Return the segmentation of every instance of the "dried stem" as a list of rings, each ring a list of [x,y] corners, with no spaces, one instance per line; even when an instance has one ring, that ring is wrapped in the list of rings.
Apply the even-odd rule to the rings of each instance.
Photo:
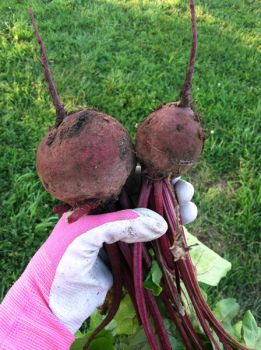
[[[181,107],[191,107],[192,103],[192,95],[191,91],[192,85],[192,80],[194,69],[196,57],[197,49],[197,28],[196,24],[195,5],[195,1],[193,0],[189,0],[191,16],[192,28],[192,44],[190,56],[190,59],[185,78],[181,91],[180,96],[181,99],[179,105]]]
[[[67,114],[61,102],[59,97],[53,80],[51,71],[49,67],[48,60],[46,52],[43,41],[40,34],[37,24],[36,24],[32,9],[30,8],[28,12],[30,16],[31,20],[40,48],[41,57],[41,61],[43,68],[45,79],[48,85],[48,89],[52,99],[56,112],[56,122],[55,126],[57,127],[62,121]]]

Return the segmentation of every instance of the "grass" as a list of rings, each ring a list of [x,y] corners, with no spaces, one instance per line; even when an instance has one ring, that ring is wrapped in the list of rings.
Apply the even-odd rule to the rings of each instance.
[[[0,2],[0,67],[0,111],[1,115],[0,134],[1,142],[0,146],[1,242],[1,299],[20,274],[36,250],[49,234],[57,219],[52,213],[53,200],[45,193],[37,178],[34,161],[35,150],[41,138],[54,121],[54,111],[44,82],[39,60],[39,50],[26,11],[29,6],[33,7],[47,50],[57,86],[67,110],[80,106],[93,106],[117,118],[134,134],[136,125],[159,104],[177,100],[179,91],[186,68],[190,46],[190,21],[185,0],[159,1],[112,0],[74,1],[70,0],[40,1],[17,1]],[[196,188],[195,200],[199,208],[199,219],[188,228],[214,250],[232,262],[233,269],[217,288],[211,290],[212,300],[221,297],[235,297],[241,305],[243,312],[248,309],[253,310],[257,318],[261,314],[259,260],[260,246],[260,190],[261,138],[259,133],[261,124],[260,84],[261,64],[260,40],[258,22],[260,7],[259,0],[198,0],[199,51],[194,80],[194,96],[198,110],[202,112],[205,129],[209,134],[204,153],[196,168],[188,176]]]

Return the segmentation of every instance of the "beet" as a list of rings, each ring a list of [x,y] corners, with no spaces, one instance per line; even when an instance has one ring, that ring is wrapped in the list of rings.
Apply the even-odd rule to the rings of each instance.
[[[190,59],[184,82],[180,94],[180,101],[163,105],[148,116],[138,127],[136,141],[136,150],[138,159],[143,167],[143,172],[153,179],[159,179],[170,176],[175,177],[182,175],[188,171],[198,160],[203,149],[205,139],[203,130],[200,124],[199,114],[193,111],[192,106],[191,88],[197,49],[197,35],[194,2],[190,1],[192,28],[192,46],[190,55]]]
[[[177,177],[186,173],[199,158],[203,148],[204,138],[204,134],[196,114],[188,107],[179,107],[177,103],[170,103],[162,106],[147,117],[143,123],[139,126],[137,131],[136,146],[137,157],[144,168],[144,172],[150,177],[155,179],[159,178],[163,178],[168,176]]]
[[[54,197],[68,204],[73,207],[84,204],[88,201],[99,204],[103,203],[118,196],[135,164],[134,154],[132,150],[132,145],[131,140],[122,125],[113,118],[103,113],[87,109],[67,116],[58,127],[51,129],[44,138],[40,144],[37,151],[36,161],[37,171],[42,182],[47,191]]]
[[[109,201],[117,198],[128,177],[135,167],[136,163],[132,142],[128,133],[125,129],[117,120],[106,114],[92,109],[84,109],[80,111],[68,114],[61,103],[55,87],[49,67],[44,45],[37,26],[31,8],[29,12],[41,52],[41,59],[45,76],[56,111],[56,121],[55,126],[51,128],[38,147],[36,157],[36,165],[38,174],[46,190],[55,198],[67,204],[61,206],[59,210],[65,211],[69,209],[76,209],[78,214],[73,216],[74,220],[93,209]]]

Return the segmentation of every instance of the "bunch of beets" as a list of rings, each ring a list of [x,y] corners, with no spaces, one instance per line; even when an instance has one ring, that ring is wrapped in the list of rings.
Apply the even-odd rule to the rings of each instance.
[[[152,260],[151,249],[162,271],[163,276],[161,281],[162,291],[159,297],[168,315],[179,332],[187,349],[192,350],[204,350],[202,339],[196,332],[184,306],[182,296],[185,292],[193,307],[203,331],[215,350],[220,350],[220,342],[226,350],[247,348],[232,338],[215,317],[206,302],[201,292],[190,256],[181,220],[179,207],[171,182],[172,178],[185,174],[199,158],[204,146],[204,135],[198,115],[192,108],[191,86],[197,48],[197,33],[194,0],[189,0],[192,26],[192,46],[188,68],[180,95],[180,101],[163,105],[148,116],[138,128],[135,149],[128,133],[118,121],[106,114],[93,109],[84,109],[68,114],[61,103],[54,84],[43,42],[31,9],[29,13],[41,51],[41,61],[51,97],[56,111],[56,125],[51,128],[38,147],[36,158],[37,171],[46,190],[62,203],[54,208],[55,212],[60,214],[71,209],[69,222],[73,222],[84,214],[131,208],[132,203],[124,186],[128,178],[133,175],[137,159],[141,165],[141,182],[138,202],[135,206],[152,209],[164,217],[168,224],[168,232],[158,239],[147,243],[128,244],[121,242],[105,246],[113,276],[113,295],[108,312],[103,322],[94,332],[85,347],[87,349],[94,336],[110,322],[118,310],[124,289],[129,293],[139,320],[144,329],[150,348],[154,350],[168,350],[172,349],[157,302],[153,294],[143,286],[143,281],[150,270]]]

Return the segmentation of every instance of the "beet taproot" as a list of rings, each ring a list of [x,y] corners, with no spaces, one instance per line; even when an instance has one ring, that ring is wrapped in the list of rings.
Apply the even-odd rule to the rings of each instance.
[[[118,197],[124,184],[136,165],[135,154],[130,136],[124,127],[114,118],[104,113],[91,109],[85,109],[72,113],[67,113],[62,105],[52,78],[44,45],[31,9],[28,10],[40,48],[42,65],[45,77],[56,112],[56,119],[55,126],[51,128],[39,145],[36,155],[36,166],[39,177],[45,188],[53,197],[65,203],[55,210],[60,213],[74,208],[74,212],[71,216],[71,222],[80,216],[105,203]]]
[[[186,173],[199,158],[203,148],[204,138],[204,133],[196,116],[192,109],[188,107],[187,108],[181,107],[174,103],[170,103],[162,106],[147,117],[143,123],[139,126],[137,131],[136,146],[137,157],[144,168],[144,172],[150,177],[154,179],[167,177],[168,176],[177,177]]]
[[[185,174],[198,160],[203,149],[205,136],[202,128],[200,124],[199,114],[193,111],[192,104],[191,88],[197,49],[197,36],[195,12],[194,2],[190,1],[192,29],[192,45],[189,63],[183,85],[180,94],[180,101],[163,105],[148,116],[139,126],[137,130],[136,145],[137,158],[143,167],[143,172],[153,179],[159,179],[170,176],[175,177]]]
[[[131,139],[122,125],[113,118],[103,113],[88,109],[69,115],[63,120],[59,126],[50,130],[39,145],[37,150],[36,161],[37,171],[42,182],[47,191],[54,197],[68,204],[72,207],[84,204],[88,201],[99,204],[103,203],[118,196],[129,175],[135,165],[135,159]]]

